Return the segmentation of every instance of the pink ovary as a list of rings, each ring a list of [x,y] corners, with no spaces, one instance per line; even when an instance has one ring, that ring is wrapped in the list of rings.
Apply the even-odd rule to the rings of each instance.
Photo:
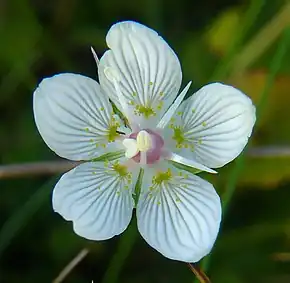
[[[160,158],[162,154],[162,149],[164,145],[164,141],[162,137],[157,133],[149,129],[143,129],[148,133],[149,133],[151,138],[152,144],[152,148],[150,149],[146,152],[147,156],[147,164],[153,164],[157,162]],[[135,162],[140,163],[140,152],[132,158]],[[136,139],[139,132],[135,132],[135,133],[130,134],[129,138]]]

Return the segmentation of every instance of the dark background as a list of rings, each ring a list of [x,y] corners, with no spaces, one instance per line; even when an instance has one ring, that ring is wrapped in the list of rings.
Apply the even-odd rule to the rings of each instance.
[[[0,162],[2,166],[16,163],[59,160],[45,145],[35,127],[32,109],[32,93],[42,78],[58,73],[73,72],[96,78],[96,66],[90,50],[92,45],[100,57],[106,48],[105,39],[106,32],[113,23],[123,20],[136,20],[156,30],[168,41],[179,57],[183,70],[183,84],[193,79],[193,90],[211,81],[221,81],[236,86],[249,95],[258,107],[259,119],[248,149],[243,157],[220,170],[217,176],[203,175],[213,183],[227,205],[223,225],[214,249],[210,257],[207,272],[213,283],[242,283],[246,282],[285,283],[290,281],[290,156],[288,146],[290,139],[290,51],[287,45],[289,32],[286,28],[290,22],[290,8],[286,1],[206,0],[200,1],[178,0],[119,1],[115,0],[60,0],[56,1],[0,0]],[[62,269],[84,248],[89,249],[89,254],[70,273],[64,281],[74,283],[108,282],[165,283],[194,282],[194,276],[185,264],[166,259],[149,247],[137,233],[134,225],[122,236],[103,242],[91,242],[74,235],[71,226],[52,211],[50,194],[57,178],[48,174],[9,178],[0,174],[0,282],[7,283],[53,282]],[[231,189],[236,189],[233,197],[229,198]]]

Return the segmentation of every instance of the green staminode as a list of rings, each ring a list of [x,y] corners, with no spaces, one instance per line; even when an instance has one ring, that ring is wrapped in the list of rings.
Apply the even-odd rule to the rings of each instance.
[[[117,132],[117,130],[119,126],[120,125],[114,124],[116,125],[110,125],[110,127],[109,127],[107,136],[108,142],[114,142],[115,140],[119,135]]]
[[[173,128],[174,133],[172,138],[176,141],[176,146],[177,148],[181,148],[185,141],[184,133],[181,127],[178,126],[177,128],[177,126]]]
[[[151,116],[155,116],[156,114],[156,113],[152,107],[151,106],[137,105],[136,104],[135,110],[137,115],[144,115],[144,117],[148,119]]]
[[[112,167],[114,171],[118,173],[120,177],[124,178],[128,177],[128,171],[126,166],[125,165],[121,165],[119,162],[115,162],[117,163],[114,163]]]
[[[170,169],[166,170],[168,171],[160,172],[158,172],[153,178],[153,183],[157,185],[161,185],[164,181],[165,182],[169,181],[172,177],[172,173]]]

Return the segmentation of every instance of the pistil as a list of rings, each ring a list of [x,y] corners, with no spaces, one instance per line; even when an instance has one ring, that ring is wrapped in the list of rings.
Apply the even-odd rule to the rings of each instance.
[[[164,142],[161,136],[157,133],[149,129],[145,129],[140,131],[136,133],[132,133],[129,137],[123,140],[123,144],[126,149],[125,156],[128,158],[132,158],[136,163],[140,163],[141,165],[152,164],[158,162],[161,156],[163,146]]]

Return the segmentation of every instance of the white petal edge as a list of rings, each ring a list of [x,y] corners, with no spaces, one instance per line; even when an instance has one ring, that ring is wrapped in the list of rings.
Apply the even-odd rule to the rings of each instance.
[[[219,197],[211,184],[197,176],[175,168],[171,166],[163,167],[165,173],[169,168],[172,173],[172,179],[158,187],[152,188],[154,172],[145,171],[143,181],[142,188],[137,207],[137,220],[139,232],[148,244],[168,258],[185,262],[196,262],[205,256],[210,252],[218,234],[221,218],[221,205]]]
[[[107,67],[111,68],[118,75],[121,92],[132,111],[134,118],[128,117],[133,122],[137,122],[141,127],[154,121],[155,125],[176,97],[181,84],[182,75],[180,63],[176,55],[163,38],[158,35],[155,31],[141,24],[130,21],[118,23],[112,26],[109,31],[106,38],[107,44],[110,50],[106,51],[100,60],[99,69],[99,76],[101,87],[105,91],[120,110],[123,108],[116,94],[116,90],[113,82],[107,78],[104,72]],[[147,117],[140,111],[140,107],[147,107],[153,111]]]
[[[171,124],[167,130],[171,132],[171,138],[173,138],[173,132],[175,127],[181,127],[185,140],[182,146],[177,146],[176,151],[181,155],[194,160],[210,168],[219,168],[230,162],[238,156],[244,148],[247,143],[250,136],[256,119],[255,108],[250,98],[234,87],[218,83],[213,83],[203,87],[180,105],[174,118],[175,121]]]
[[[112,107],[107,97],[103,95],[97,82],[85,76],[74,74],[64,73],[43,80],[35,91],[33,98],[33,105],[35,121],[38,129],[42,137],[48,146],[61,157],[67,158],[73,160],[89,160],[99,156],[107,152],[109,146],[110,150],[115,150],[114,144],[108,142],[108,128],[114,123]]]
[[[54,188],[52,201],[54,210],[60,214],[65,219],[73,222],[73,227],[76,234],[87,239],[94,240],[103,240],[108,239],[123,232],[126,228],[131,220],[134,203],[132,196],[133,189],[137,179],[138,172],[127,170],[131,175],[130,183],[126,178],[122,179],[109,165],[103,162],[89,162],[80,165],[62,176]]]

